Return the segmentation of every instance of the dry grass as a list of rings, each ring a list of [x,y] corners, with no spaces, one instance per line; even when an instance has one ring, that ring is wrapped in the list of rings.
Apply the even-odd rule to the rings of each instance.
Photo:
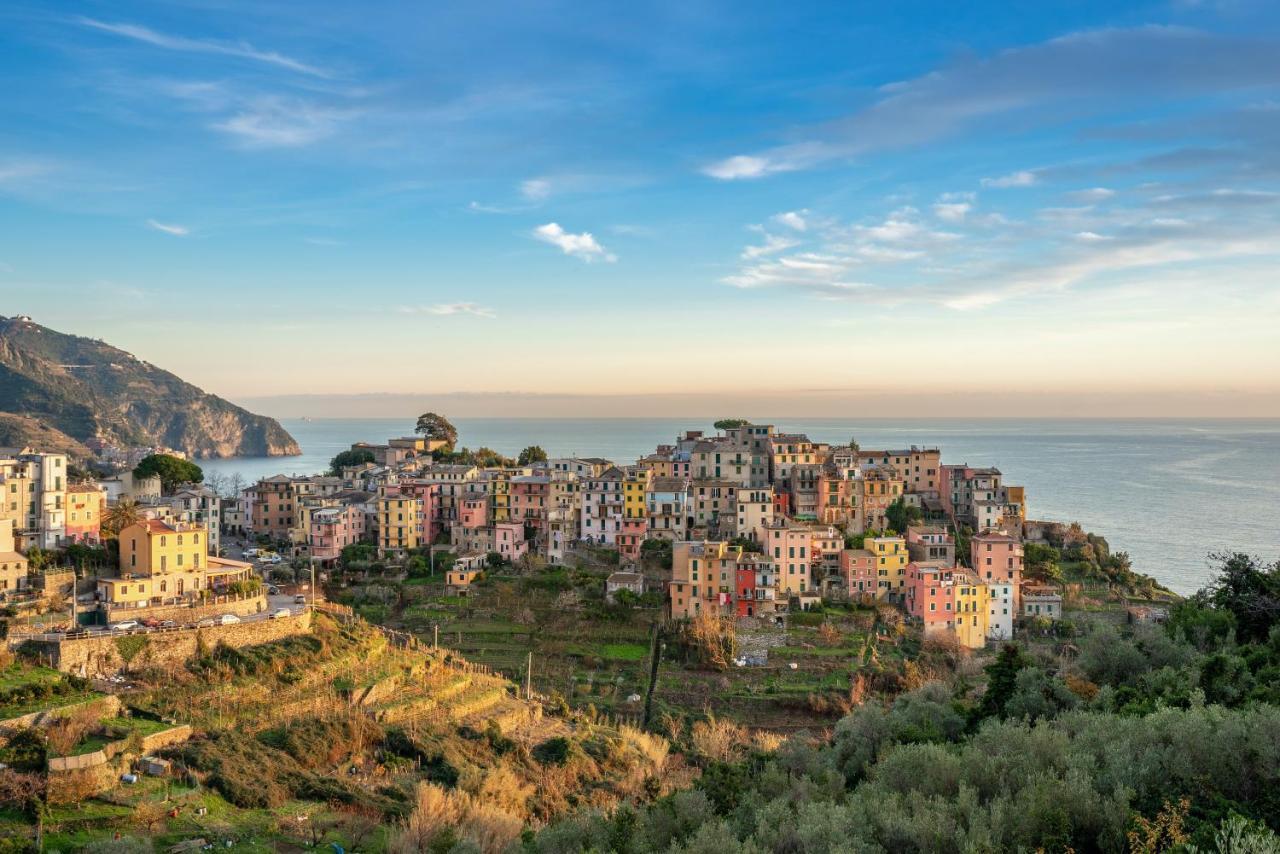
[[[451,791],[430,783],[422,783],[417,789],[415,806],[406,823],[392,835],[388,844],[390,854],[419,854],[439,846],[444,850],[443,841],[448,838],[469,841],[486,854],[500,854],[518,839],[524,823],[523,819],[500,806],[465,792]]]
[[[697,652],[702,663],[716,670],[724,671],[728,669],[737,652],[736,624],[733,618],[727,618],[709,610],[700,612],[687,626],[685,630],[687,641]]]

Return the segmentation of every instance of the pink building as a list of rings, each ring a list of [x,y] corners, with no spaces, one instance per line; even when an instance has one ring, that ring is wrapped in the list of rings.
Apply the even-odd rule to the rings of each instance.
[[[840,553],[840,571],[848,596],[854,600],[884,597],[888,592],[888,580],[882,585],[878,574],[876,554],[866,549],[846,549]]]
[[[101,519],[105,506],[105,495],[103,490],[95,484],[70,484],[66,490],[65,535],[68,542],[87,543],[98,544],[101,540]]]
[[[617,533],[615,544],[622,558],[626,560],[639,560],[641,545],[646,537],[647,531],[647,518],[628,518],[624,517],[620,520],[621,530]]]
[[[517,522],[506,522],[493,525],[493,538],[494,546],[493,551],[497,552],[510,562],[516,562],[528,552],[528,543],[524,535],[524,524]]]
[[[458,515],[458,524],[471,528],[477,528],[485,526],[488,520],[488,497],[482,493],[465,493],[459,504]]]
[[[551,479],[549,475],[519,475],[511,478],[509,496],[511,521],[524,523],[542,531],[548,514]]]
[[[923,621],[926,635],[936,629],[949,627],[955,618],[954,579],[957,573],[956,568],[939,562],[913,562],[907,565],[907,590],[906,603],[909,614]]]
[[[366,516],[363,510],[354,503],[317,509],[312,512],[310,518],[311,524],[308,538],[312,557],[324,561],[336,560],[345,546],[359,542],[364,539],[366,531]]]
[[[1021,596],[1020,589],[1023,572],[1023,559],[1024,549],[1022,543],[1014,537],[1001,533],[992,532],[976,535],[972,538],[970,560],[972,568],[980,580],[993,583],[997,582],[1012,584],[1015,612],[1020,606]]]

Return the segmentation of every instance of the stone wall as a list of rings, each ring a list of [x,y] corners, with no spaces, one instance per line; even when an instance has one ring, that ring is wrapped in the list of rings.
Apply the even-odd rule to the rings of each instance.
[[[265,593],[242,598],[226,596],[206,604],[201,604],[193,607],[176,605],[139,608],[116,608],[107,610],[107,623],[114,623],[126,620],[141,620],[152,618],[160,621],[171,620],[181,625],[196,622],[206,617],[216,617],[227,613],[231,613],[241,617],[261,613],[267,609],[268,605]]]
[[[221,642],[233,647],[249,646],[309,632],[311,615],[308,611],[297,616],[193,629],[182,629],[126,635],[80,638],[51,641],[32,641],[42,658],[59,670],[90,678],[109,676],[127,668],[120,650],[139,643],[138,638],[146,640],[127,665],[131,668],[179,666],[194,656],[200,638],[209,649]]]
[[[101,717],[113,717],[120,713],[121,703],[118,697],[110,694],[67,705],[34,712],[21,716],[0,721],[0,740],[6,735],[29,727],[42,725],[57,717],[63,717],[88,706],[92,706],[95,714]]]

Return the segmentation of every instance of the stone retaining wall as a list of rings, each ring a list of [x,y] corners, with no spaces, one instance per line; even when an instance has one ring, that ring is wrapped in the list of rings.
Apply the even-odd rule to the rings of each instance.
[[[34,712],[21,716],[0,721],[0,736],[45,723],[48,718],[63,717],[92,704],[98,717],[113,717],[119,714],[121,707],[121,701],[114,695],[105,695],[58,707]]]
[[[268,606],[265,593],[242,598],[221,597],[216,601],[195,606],[175,605],[138,608],[114,608],[106,611],[107,623],[114,623],[126,620],[141,620],[152,618],[160,621],[171,620],[181,625],[195,622],[206,617],[216,617],[229,612],[242,617],[264,612]]]
[[[249,646],[309,632],[311,619],[309,611],[297,616],[193,629],[180,629],[161,632],[29,642],[36,646],[41,658],[59,670],[90,678],[110,676],[126,668],[121,648],[139,643],[133,639],[142,638],[146,640],[128,664],[128,668],[179,666],[195,655],[199,638],[209,649],[221,642],[233,647]]]

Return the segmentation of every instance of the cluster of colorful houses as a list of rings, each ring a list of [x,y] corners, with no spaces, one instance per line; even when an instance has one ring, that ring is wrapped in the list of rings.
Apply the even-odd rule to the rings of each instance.
[[[1058,616],[1062,601],[1055,591],[1035,590],[1034,615],[1024,610],[1022,538],[1027,517],[1024,488],[1003,483],[999,469],[942,464],[939,448],[871,450],[822,443],[763,424],[741,424],[711,435],[692,430],[629,465],[598,458],[555,458],[511,468],[436,462],[430,454],[438,445],[421,437],[396,438],[383,445],[357,445],[375,458],[328,476],[266,478],[248,489],[235,511],[223,510],[224,520],[241,520],[244,532],[290,543],[321,561],[333,561],[348,544],[370,541],[385,560],[434,546],[457,557],[446,580],[464,590],[495,554],[512,564],[532,559],[561,564],[576,544],[585,542],[617,550],[624,567],[610,582],[611,589],[658,589],[666,593],[673,618],[691,617],[705,610],[746,617],[769,617],[831,597],[892,602],[904,607],[930,630],[949,630],[969,646],[1009,637],[1019,616]],[[669,575],[654,580],[651,565],[639,572],[645,542],[669,540],[673,559]],[[913,523],[899,534],[885,535],[894,503],[912,508]],[[973,531],[967,554],[956,556],[955,530]]]
[[[384,561],[438,549],[454,556],[446,581],[461,591],[496,557],[513,564],[560,563],[582,542],[617,550],[622,565],[608,587],[664,592],[672,617],[687,618],[709,611],[723,615],[769,618],[831,598],[895,603],[919,620],[928,632],[947,631],[968,647],[1011,636],[1018,617],[1060,617],[1060,594],[1023,583],[1023,538],[1028,529],[1024,488],[1005,484],[998,468],[943,464],[937,447],[878,450],[823,443],[764,424],[742,423],[710,435],[692,430],[628,465],[597,458],[553,458],[523,465],[490,467],[437,461],[433,454],[443,443],[416,436],[353,446],[373,459],[326,475],[268,477],[228,498],[197,485],[164,496],[155,481],[132,482],[128,475],[95,484],[66,484],[66,460],[58,455],[17,453],[0,460],[0,485],[16,498],[0,517],[0,547],[5,520],[12,518],[18,544],[51,546],[95,538],[105,504],[127,494],[145,508],[148,524],[168,526],[167,538],[202,533],[206,554],[219,555],[219,532],[269,539],[322,564],[336,561],[346,545],[370,542]],[[641,560],[648,540],[669,542],[672,566],[655,577],[653,562]],[[123,583],[103,593],[114,600],[134,585]],[[238,577],[242,567],[229,567],[219,578]],[[891,518],[913,520],[893,533]],[[968,548],[957,555],[956,531]],[[0,565],[16,558],[6,551]]]
[[[128,473],[99,480],[73,476],[67,455],[24,448],[0,449],[0,585],[0,601],[9,604],[33,603],[41,599],[73,597],[76,590],[76,573],[64,566],[33,568],[31,559],[37,551],[59,550],[74,544],[100,545],[104,537],[102,527],[108,506],[126,496],[134,502],[137,518],[117,532],[120,546],[116,576],[96,579],[95,604],[103,610],[169,605],[206,596],[252,576],[252,565],[220,557],[221,497],[206,485],[188,485],[164,494],[159,477],[135,478]]]

